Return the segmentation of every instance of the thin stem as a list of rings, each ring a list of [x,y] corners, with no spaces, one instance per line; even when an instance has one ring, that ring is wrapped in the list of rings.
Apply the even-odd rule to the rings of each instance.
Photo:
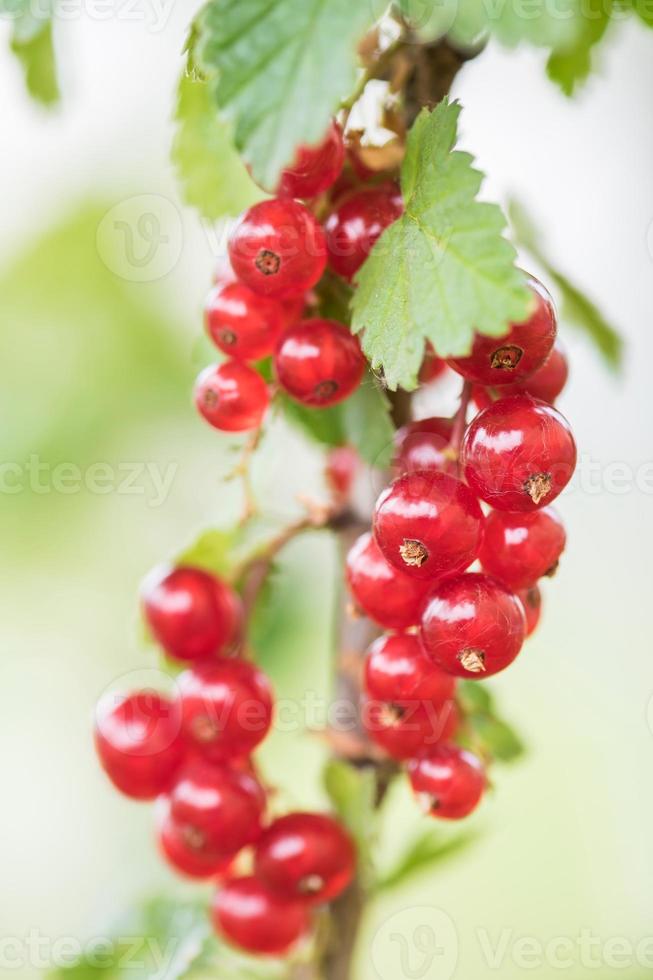
[[[460,449],[467,422],[467,414],[472,392],[472,385],[470,381],[465,381],[461,392],[459,406],[453,418],[453,423],[452,432],[449,444],[445,452],[446,456],[454,461],[458,461],[460,453]]]
[[[244,498],[243,512],[239,522],[241,526],[257,514],[258,506],[255,497],[251,475],[251,465],[253,457],[260,444],[263,432],[262,425],[250,434],[245,444],[238,463],[225,479],[227,481],[240,477],[242,483]]]
[[[351,111],[362,95],[369,81],[382,77],[397,53],[406,44],[402,35],[390,44],[367,69],[363,71],[353,91],[349,97],[342,101],[340,107],[344,114],[341,120],[342,127],[345,128]]]

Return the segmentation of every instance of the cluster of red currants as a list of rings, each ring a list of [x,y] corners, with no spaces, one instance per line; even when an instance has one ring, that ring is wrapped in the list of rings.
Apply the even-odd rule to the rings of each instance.
[[[371,738],[395,759],[406,760],[413,788],[429,813],[444,818],[460,818],[474,810],[483,793],[485,780],[479,759],[450,743],[460,725],[454,696],[457,677],[478,680],[495,674],[511,664],[540,618],[539,578],[554,573],[566,541],[563,525],[550,504],[567,484],[575,469],[576,447],[567,422],[551,403],[566,382],[566,356],[555,346],[557,327],[552,301],[540,283],[530,277],[533,305],[532,315],[499,339],[477,335],[470,356],[448,360],[447,364],[466,379],[481,410],[467,426],[463,404],[458,450],[454,419],[430,418],[409,424],[397,433],[396,480],[380,494],[373,515],[373,533],[362,535],[346,559],[349,587],[359,609],[391,633],[375,641],[367,655],[364,686],[367,704],[362,718]],[[430,379],[439,374],[443,366],[431,355],[424,364]],[[478,559],[482,571],[466,571]]]
[[[212,906],[213,922],[221,934],[241,948],[254,953],[282,954],[309,928],[311,906],[332,900],[349,884],[355,870],[355,851],[349,835],[335,819],[319,813],[290,813],[266,823],[267,791],[260,781],[250,754],[269,732],[273,711],[271,686],[262,671],[238,655],[241,646],[242,618],[240,599],[227,583],[199,568],[185,567],[154,572],[145,582],[142,598],[144,616],[154,637],[169,656],[188,666],[178,678],[174,698],[145,689],[116,700],[112,695],[99,704],[95,734],[96,746],[102,765],[117,789],[135,800],[156,800],[157,832],[161,852],[175,870],[196,879],[214,879],[220,883]],[[249,861],[250,874],[241,873]]]
[[[195,400],[198,410],[211,425],[226,432],[259,428],[269,403],[269,386],[253,365],[272,356],[276,382],[292,399],[317,409],[336,404],[353,393],[362,379],[365,363],[358,341],[342,322],[314,317],[302,318],[315,299],[312,291],[328,266],[336,274],[350,280],[366,258],[382,231],[402,213],[402,201],[397,185],[389,180],[374,186],[362,187],[342,172],[345,156],[342,132],[333,122],[324,141],[318,148],[301,148],[294,168],[284,171],[275,197],[251,207],[240,218],[229,240],[229,263],[220,269],[207,301],[205,313],[208,336],[230,360],[204,369],[196,383]],[[322,226],[313,212],[321,207],[327,191],[330,213]],[[297,199],[315,200],[313,209]]]

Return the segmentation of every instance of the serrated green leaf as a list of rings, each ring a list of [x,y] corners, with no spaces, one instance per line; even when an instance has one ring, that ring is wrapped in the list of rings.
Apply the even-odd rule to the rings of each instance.
[[[197,57],[201,68],[218,73],[217,99],[220,108],[234,124],[236,144],[251,167],[254,178],[263,188],[274,189],[282,168],[291,162],[298,145],[319,143],[327,127],[331,116],[356,84],[356,44],[374,18],[374,4],[347,0],[223,0],[211,0],[197,20]]]
[[[376,777],[373,767],[355,767],[341,760],[333,759],[326,764],[324,772],[324,786],[337,814],[350,831],[356,843],[360,868],[363,874],[369,876],[372,868],[371,849],[373,842],[373,832],[376,791]]]
[[[586,80],[592,69],[592,50],[602,39],[610,22],[612,9],[610,0],[587,0],[587,9],[575,38],[571,43],[561,46],[550,55],[547,64],[547,75],[558,84],[567,96],[573,95],[577,86]]]
[[[542,237],[535,227],[531,218],[517,201],[512,201],[509,207],[509,214],[516,238],[536,259],[559,289],[561,300],[561,318],[586,335],[599,351],[608,365],[616,371],[622,366],[624,344],[622,338],[613,326],[609,324],[593,302],[553,264],[549,260],[542,246]]]
[[[415,388],[426,339],[430,340],[440,356],[468,354],[475,331],[496,337],[506,332],[510,322],[524,320],[529,310],[529,296],[522,273],[514,266],[515,250],[503,236],[505,220],[499,206],[476,201],[482,179],[469,154],[454,150],[460,105],[443,100],[431,114],[424,108],[411,130],[401,177],[405,214],[382,234],[358,275],[358,289],[354,295],[352,330],[362,333],[362,346],[374,369],[382,369],[388,387]]]
[[[249,176],[234,147],[229,125],[218,116],[214,94],[215,81],[186,73],[180,80],[175,118],[177,126],[172,148],[172,159],[183,189],[183,196],[187,203],[197,208],[204,217],[213,220],[226,215],[236,215],[263,196]]]
[[[439,864],[473,843],[475,839],[472,834],[461,834],[454,837],[447,837],[440,831],[428,831],[411,843],[395,865],[380,881],[377,886],[378,890],[385,890],[396,886],[404,882],[412,874],[432,868],[434,864]]]

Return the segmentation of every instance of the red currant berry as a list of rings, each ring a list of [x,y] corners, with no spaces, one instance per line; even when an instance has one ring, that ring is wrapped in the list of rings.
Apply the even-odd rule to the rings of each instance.
[[[436,380],[447,369],[447,364],[445,360],[438,357],[431,343],[427,341],[425,347],[425,352],[424,357],[419,374],[419,382],[422,384],[427,384]]]
[[[363,725],[371,739],[394,759],[401,760],[412,758],[433,745],[450,739],[454,736],[459,724],[458,712],[454,701],[450,700],[442,703],[419,699],[413,696],[392,701],[365,699],[361,713]]]
[[[249,953],[282,956],[308,931],[310,922],[308,908],[305,902],[284,899],[274,894],[256,877],[245,877],[230,880],[218,890],[212,904],[212,918],[216,931],[232,944]]]
[[[476,559],[480,544],[483,520],[483,514],[475,497],[464,484],[450,476],[435,471],[409,474],[396,480],[382,493],[377,502],[374,515],[374,533],[378,544],[386,559],[406,573],[417,578],[430,580],[465,569]]]
[[[520,391],[529,394],[533,397],[552,404],[561,392],[567,382],[569,370],[567,358],[559,342],[557,342],[544,364],[540,367],[522,383],[517,386]],[[509,389],[501,389],[507,394]]]
[[[526,637],[530,637],[535,630],[540,620],[541,612],[541,594],[537,584],[527,589],[520,590],[517,595],[523,606],[525,612],[526,622]]]
[[[555,512],[549,507],[532,513],[524,514],[493,511],[486,519],[483,541],[479,556],[484,571],[496,578],[509,588],[515,591],[533,586],[541,576],[554,574],[566,541],[564,526]]]
[[[183,830],[187,848],[200,854],[204,851],[232,858],[244,847],[255,842],[261,834],[261,823],[265,806],[265,793],[255,778],[248,774],[222,765],[211,765],[195,759],[184,766],[178,773],[169,795],[170,815],[175,824]]]
[[[247,210],[232,233],[229,243],[229,256],[236,275],[254,291],[263,295],[284,298],[303,294],[317,283],[323,273],[326,262],[326,246],[323,230],[309,210],[298,202],[285,198],[263,201]]]
[[[125,795],[137,800],[151,800],[168,788],[182,759],[181,721],[178,707],[166,697],[154,691],[144,690],[132,694],[118,700],[112,695],[102,700],[98,706],[94,734],[96,750],[103,768],[115,786]]]
[[[424,653],[418,637],[414,634],[403,633],[378,637],[368,649],[365,663],[364,688],[369,697],[388,702],[410,699],[426,700],[438,704],[453,700],[456,686],[456,678],[436,667],[430,658]]]
[[[470,356],[449,359],[448,364],[467,379],[482,385],[500,385],[522,381],[542,365],[552,349],[556,336],[556,317],[552,300],[544,286],[533,277],[528,276],[528,285],[533,295],[534,310],[527,320],[519,324],[513,324],[508,333],[499,338],[476,334]]]
[[[265,674],[247,661],[232,659],[223,659],[202,664],[182,673],[178,680],[183,731],[188,741],[207,760],[218,762],[249,754],[265,737],[271,725],[273,708],[271,687]]]
[[[387,629],[404,629],[419,624],[424,599],[430,587],[430,583],[411,578],[387,562],[372,535],[367,532],[357,539],[347,555],[346,570],[349,588],[356,603],[365,614]]]
[[[421,758],[411,761],[408,768],[412,787],[425,811],[433,816],[445,819],[461,819],[469,815],[478,805],[487,784],[482,764],[476,756],[454,745],[438,745]]]
[[[432,592],[424,610],[420,635],[425,651],[440,668],[456,676],[476,679],[488,677],[506,668],[517,656],[522,646],[525,634],[525,618],[523,608],[517,597],[498,582],[482,574],[465,574],[448,579],[437,586]]]
[[[358,341],[343,324],[331,320],[312,319],[301,321],[285,332],[275,355],[275,371],[280,384],[288,394],[303,404],[315,407],[323,407],[335,404],[345,399],[358,387],[363,374],[365,363]]]
[[[333,120],[323,141],[318,146],[301,146],[297,152],[295,161],[291,167],[283,171],[278,190],[279,196],[308,199],[316,196],[332,186],[341,173],[345,157],[345,149],[341,129]]]
[[[233,856],[226,856],[221,849],[209,845],[202,834],[185,824],[175,821],[171,815],[168,801],[163,799],[158,803],[157,824],[157,835],[160,851],[170,866],[177,872],[192,878],[201,879],[220,877],[228,873],[233,860]]]
[[[497,509],[512,511],[532,511],[551,503],[569,482],[576,464],[576,446],[568,423],[556,409],[527,395],[516,395],[495,402],[476,416],[467,429],[463,442],[461,458],[465,480],[476,494]]]
[[[206,328],[210,338],[224,353],[241,360],[258,360],[271,355],[288,320],[287,312],[278,301],[258,295],[242,283],[234,282],[229,284],[215,287],[210,292],[205,309]]]
[[[457,472],[457,461],[448,453],[453,427],[452,419],[433,417],[410,423],[398,430],[395,436],[396,454],[392,464],[402,473],[412,473],[422,470],[440,470],[454,476]]]
[[[168,568],[156,569],[146,578],[141,591],[142,606],[145,619],[155,639],[171,657],[184,661],[195,661],[227,652],[237,643],[242,621],[242,608],[240,599],[231,587],[212,574],[197,568],[183,566],[172,570]]]
[[[355,872],[356,858],[353,842],[339,822],[324,814],[296,812],[279,818],[265,831],[257,846],[255,856],[255,874],[272,892],[286,899],[303,899],[315,904],[331,901],[344,891],[351,881]]]
[[[338,274],[350,281],[368,256],[373,246],[386,228],[401,216],[403,207],[400,191],[394,183],[388,183],[381,186],[362,190],[349,196],[329,217],[325,225],[328,254],[330,266]]]
[[[210,425],[223,431],[236,432],[258,428],[261,424],[269,403],[269,393],[263,378],[251,367],[238,361],[230,361],[217,365],[210,365],[199,375],[195,387],[194,396],[197,409]]]
[[[357,471],[360,465],[360,458],[356,450],[349,446],[340,446],[329,451],[325,468],[325,475],[328,485],[335,496],[344,500],[348,499],[351,493]]]

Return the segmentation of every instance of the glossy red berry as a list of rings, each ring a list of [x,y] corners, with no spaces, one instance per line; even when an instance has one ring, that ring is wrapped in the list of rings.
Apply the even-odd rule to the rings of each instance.
[[[454,475],[458,472],[456,457],[448,452],[452,434],[453,423],[451,419],[446,418],[432,417],[408,424],[399,429],[395,435],[396,452],[393,463],[400,473],[413,473],[420,470],[437,470]]]
[[[455,702],[451,700],[442,703],[420,700],[413,697],[390,702],[366,698],[363,702],[361,712],[363,725],[370,739],[392,758],[399,760],[409,759],[442,741],[447,741],[454,736],[459,724],[459,718]]]
[[[276,198],[255,204],[242,215],[229,240],[229,254],[232,266],[238,277],[254,291],[266,296],[286,298],[303,294],[318,282],[326,266],[326,248],[324,232],[310,211],[303,204],[288,198]]]
[[[172,658],[184,661],[196,661],[228,652],[237,642],[242,621],[242,607],[240,599],[233,589],[217,577],[203,570],[186,565],[173,569],[168,568],[156,569],[146,578],[141,591],[143,614],[154,638]]]
[[[332,121],[325,137],[321,143],[316,146],[301,146],[291,167],[283,171],[277,192],[279,196],[308,199],[316,196],[332,186],[341,173],[345,157],[345,148],[341,129],[336,122]]]
[[[432,580],[465,569],[475,560],[480,545],[483,519],[482,511],[474,495],[463,483],[448,475],[434,471],[409,474],[396,479],[379,497],[374,512],[374,533],[379,547],[387,560],[406,573],[416,578]]]
[[[235,360],[207,367],[197,379],[194,391],[194,398],[197,409],[207,422],[213,427],[226,432],[238,432],[259,428],[269,404],[269,393],[263,378],[252,368],[241,362]]]
[[[197,759],[185,764],[178,773],[169,794],[170,816],[177,826],[183,828],[186,846],[200,855],[204,852],[231,858],[244,847],[255,842],[261,834],[261,823],[265,806],[265,793],[255,778],[247,773],[222,765],[209,764]]]
[[[255,877],[235,878],[224,884],[215,895],[212,905],[212,918],[216,931],[232,944],[249,953],[282,956],[308,931],[310,922],[308,907],[305,902],[285,899],[273,893]]]
[[[357,539],[347,555],[346,571],[349,588],[356,603],[364,613],[382,626],[389,629],[404,629],[419,624],[423,603],[432,583],[412,578],[400,571],[385,559],[372,535],[367,532]]]
[[[410,633],[400,633],[382,636],[376,639],[368,650],[365,663],[364,688],[369,697],[388,702],[410,699],[427,700],[437,704],[453,700],[457,681],[452,675],[439,669],[425,653],[417,635]]]
[[[485,571],[511,589],[517,591],[534,585],[541,576],[554,574],[566,542],[566,534],[561,520],[552,508],[545,508],[532,513],[514,513],[494,511],[486,518],[483,542],[479,557]]]
[[[107,696],[98,704],[94,734],[96,749],[103,768],[115,786],[125,795],[138,800],[153,799],[169,787],[180,764],[183,751],[180,714],[176,705],[163,695],[151,690],[144,690],[119,698],[114,695]]]
[[[438,745],[422,757],[410,762],[408,769],[412,787],[424,811],[436,817],[446,819],[461,819],[469,815],[478,805],[483,795],[486,785],[486,779],[481,762],[476,756],[454,745]]]
[[[178,873],[197,879],[219,878],[227,874],[233,861],[233,856],[226,856],[222,850],[208,844],[202,834],[182,822],[178,822],[171,816],[169,801],[162,799],[157,803],[157,839],[161,853],[171,867]]]
[[[350,280],[367,258],[373,246],[386,228],[402,215],[403,205],[400,191],[394,183],[387,183],[380,186],[362,190],[347,197],[329,217],[325,225],[329,264],[336,273]]]
[[[520,391],[529,394],[533,397],[552,404],[562,391],[567,381],[569,370],[567,358],[559,342],[557,342],[544,364],[540,367],[522,383],[517,386]],[[501,389],[507,394],[509,389]]]
[[[274,360],[276,375],[282,388],[297,401],[312,407],[325,407],[344,400],[358,387],[363,374],[365,363],[358,341],[343,324],[336,321],[321,319],[302,320],[287,330],[280,341]]]
[[[467,379],[481,385],[504,385],[508,383],[521,382],[542,365],[552,350],[557,330],[555,310],[550,296],[544,286],[530,275],[527,281],[533,297],[534,308],[529,318],[522,323],[512,325],[508,333],[499,338],[477,334],[469,356],[449,359],[447,364]]]
[[[524,610],[517,597],[497,581],[483,574],[464,574],[446,580],[434,588],[424,609],[420,637],[426,653],[442,669],[456,676],[477,679],[486,678],[506,668],[517,656],[522,646],[526,628]]]
[[[468,427],[463,442],[461,460],[466,481],[476,494],[497,509],[512,511],[532,511],[551,503],[570,481],[576,462],[576,446],[568,423],[556,409],[527,395],[515,395],[495,402],[477,415]]]
[[[351,446],[339,446],[330,450],[327,456],[325,471],[326,480],[332,492],[339,498],[345,500],[349,498],[361,461],[357,451]]]
[[[204,759],[217,762],[249,754],[265,737],[271,725],[273,708],[271,687],[265,674],[249,662],[236,659],[221,659],[202,664],[182,673],[178,679],[179,697],[184,735],[190,745],[199,751]]]
[[[431,343],[426,341],[424,357],[419,373],[419,383],[424,384],[431,383],[441,376],[447,369],[447,364],[445,360],[438,357]]]
[[[242,283],[235,282],[212,288],[205,306],[205,318],[208,335],[218,348],[230,356],[239,360],[254,361],[270,356],[274,350],[284,327],[288,325],[288,314],[280,302],[258,295]]]
[[[539,623],[541,615],[541,594],[537,584],[527,589],[521,590],[516,593],[524,608],[526,620],[526,637],[531,636]]]
[[[283,898],[305,900],[314,904],[331,901],[343,892],[353,878],[356,862],[355,848],[349,835],[338,821],[324,814],[296,812],[277,819],[264,833],[257,846],[255,856],[255,874],[271,891]]]

